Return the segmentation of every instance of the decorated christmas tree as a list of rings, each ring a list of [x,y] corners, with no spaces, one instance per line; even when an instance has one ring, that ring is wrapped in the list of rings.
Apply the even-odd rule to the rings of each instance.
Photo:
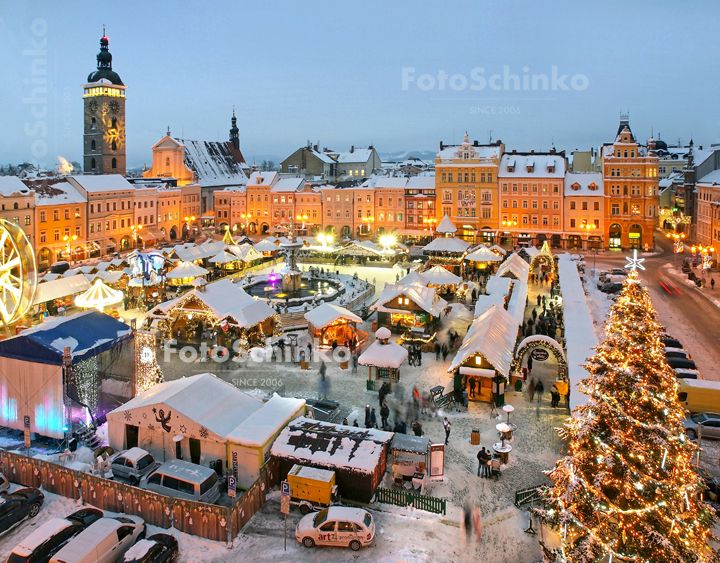
[[[611,309],[606,329],[606,338],[585,366],[590,376],[581,383],[581,390],[589,396],[588,403],[577,408],[560,433],[569,443],[569,455],[559,461],[549,475],[554,484],[545,494],[545,506],[540,515],[560,532],[561,548],[550,550],[544,544],[546,560],[577,563],[647,562],[664,563],[718,562],[718,555],[708,547],[708,541],[715,538],[710,530],[715,520],[714,510],[700,500],[703,484],[691,465],[698,447],[685,436],[682,423],[685,413],[678,400],[677,379],[665,361],[657,316],[647,292],[632,271],[616,304]]]

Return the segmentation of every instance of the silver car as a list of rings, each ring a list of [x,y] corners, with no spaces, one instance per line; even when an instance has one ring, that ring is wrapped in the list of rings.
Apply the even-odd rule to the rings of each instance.
[[[10,483],[7,477],[4,476],[4,474],[0,473],[0,494],[8,493],[10,489]]]
[[[685,418],[683,424],[687,435],[692,438],[697,438],[700,432],[699,427],[702,426],[701,434],[703,438],[720,438],[720,414],[714,413],[698,413]]]
[[[132,485],[137,485],[143,477],[156,469],[160,464],[156,462],[151,454],[142,448],[134,447],[130,449],[120,452],[111,457],[111,466],[113,475],[128,480]]]

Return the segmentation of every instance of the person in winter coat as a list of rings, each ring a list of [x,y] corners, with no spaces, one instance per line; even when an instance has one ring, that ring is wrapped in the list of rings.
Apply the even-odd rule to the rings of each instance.
[[[422,424],[417,421],[415,421],[412,426],[413,431],[415,436],[421,437],[423,435]]]
[[[538,402],[542,402],[542,396],[544,391],[544,387],[541,380],[538,380],[537,384],[536,385],[535,390],[538,396]]]
[[[489,460],[489,456],[487,451],[484,446],[477,454],[478,464],[478,476],[484,478],[488,476],[488,472],[489,468],[488,464]]]
[[[528,375],[531,375],[533,364],[532,356],[530,355],[529,354],[527,361]]]
[[[365,422],[364,424],[366,428],[369,428],[370,418],[370,413],[371,413],[369,404],[367,404],[365,408]]]
[[[449,418],[445,417],[444,420],[443,424],[445,432],[446,437],[445,440],[445,445],[449,444],[448,443],[450,433],[451,429],[451,424],[448,419]]]
[[[442,352],[443,361],[447,361],[446,360],[449,352],[448,347],[446,343],[443,343],[441,350]]]
[[[369,418],[369,424],[368,428],[376,428],[377,426],[377,421],[375,408],[372,408],[371,411]]]
[[[439,342],[435,342],[434,349],[435,351],[436,361],[439,361],[440,356],[441,352],[441,346]]]
[[[353,422],[353,427],[359,427],[359,425],[357,420],[356,418]]]
[[[388,424],[388,418],[390,413],[387,404],[383,402],[380,410],[381,422],[383,428],[387,426]]]
[[[534,398],[536,387],[535,380],[531,380],[529,385],[528,386],[528,391],[529,401],[532,402]]]

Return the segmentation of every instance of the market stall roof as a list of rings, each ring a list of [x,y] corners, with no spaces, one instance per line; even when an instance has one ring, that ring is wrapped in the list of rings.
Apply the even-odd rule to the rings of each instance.
[[[266,239],[254,245],[255,250],[259,252],[275,252],[280,250],[280,247],[272,242],[271,242]]]
[[[100,271],[95,274],[90,276],[89,276],[93,281],[98,278],[102,279],[105,284],[113,284],[118,283],[123,276],[128,275],[121,271]]]
[[[528,290],[528,285],[525,281],[515,280],[512,285],[512,292],[508,304],[507,310],[520,326],[524,321],[524,314],[526,305]]]
[[[392,440],[393,433],[372,429],[365,429],[322,422],[303,417],[299,417],[291,422],[281,432],[271,448],[271,455],[279,457],[302,460],[316,466],[354,470],[363,473],[374,473],[384,452],[384,445]]]
[[[445,285],[454,285],[462,282],[462,278],[452,273],[445,268],[439,265],[437,265],[423,272],[422,275],[428,282],[430,284],[438,286]]]
[[[529,256],[531,259],[541,253],[540,252],[536,247],[531,245],[531,246],[526,247],[521,249],[519,252],[523,252]]]
[[[282,397],[275,393],[271,399],[227,435],[226,439],[230,442],[250,447],[262,447],[270,440],[291,420],[296,416],[299,411],[303,411],[306,403],[305,399]]]
[[[306,320],[318,329],[323,328],[341,319],[359,323],[363,322],[361,318],[345,308],[329,303],[324,303],[319,306],[304,314]]]
[[[429,282],[423,275],[417,273],[417,271],[413,270],[408,274],[397,282],[398,285],[411,285],[413,284],[423,286],[427,286]]]
[[[446,234],[447,233],[453,233],[457,232],[457,227],[453,223],[448,215],[444,215],[443,219],[441,221],[437,226],[435,230],[438,233]]]
[[[481,246],[473,250],[469,255],[465,256],[465,260],[479,262],[497,262],[502,261],[502,258],[485,246]]]
[[[500,375],[509,376],[519,325],[517,321],[502,306],[493,305],[490,309],[474,320],[447,372],[452,372],[475,354],[479,354],[489,362]]]
[[[453,237],[438,237],[423,248],[423,253],[432,252],[447,252],[461,254],[465,252],[470,246],[470,244],[461,239]]]
[[[379,299],[371,308],[375,310],[386,312],[395,312],[395,309],[391,310],[383,306],[398,296],[402,295],[408,298],[425,311],[435,317],[439,317],[442,310],[447,306],[447,302],[438,296],[435,288],[424,287],[414,284],[410,285],[386,284]]]
[[[209,263],[221,264],[225,264],[234,262],[238,262],[240,259],[239,257],[224,250],[209,259]]]
[[[490,250],[499,254],[503,256],[507,254],[507,251],[500,246],[498,245],[494,245],[490,247]]]
[[[49,272],[38,278],[38,283],[52,281],[62,277],[61,274],[53,273]]]
[[[104,284],[102,279],[97,279],[89,289],[75,298],[75,303],[78,307],[91,308],[95,308],[102,311],[105,306],[116,304],[122,302],[123,298],[123,292],[111,288]]]
[[[380,340],[376,340],[368,348],[358,359],[358,364],[375,367],[390,368],[399,368],[408,356],[408,352],[405,348],[393,341],[390,341],[386,344],[381,344]]]
[[[186,247],[188,246],[175,247],[174,250],[178,258],[186,262],[190,262],[208,258],[217,254],[224,249],[225,245],[224,241],[210,241],[198,246]]]
[[[589,375],[583,366],[593,354],[593,350],[598,344],[588,306],[576,264],[569,254],[561,254],[558,261],[558,273],[561,290],[564,317],[568,370],[568,374],[570,382],[570,407],[571,411],[580,405],[587,403],[588,395],[581,393],[579,389],[580,382]]]
[[[240,244],[228,245],[225,250],[236,256],[240,260],[247,262],[258,260],[263,258],[262,254],[255,249],[252,245],[246,243]]]
[[[493,305],[504,306],[504,301],[506,293],[495,293],[487,295],[479,295],[475,304],[474,317],[478,317],[490,309]]]
[[[430,440],[427,438],[397,433],[395,433],[392,438],[391,447],[392,450],[412,453],[423,454],[428,452]]]
[[[175,414],[180,414],[215,434],[216,440],[225,441],[226,436],[263,407],[263,401],[246,393],[210,373],[203,373],[196,375],[158,384],[114,410],[109,415],[122,413],[159,404],[164,405]]]
[[[80,275],[67,278],[59,278],[39,284],[37,286],[34,299],[34,304],[39,304],[83,292],[87,290],[91,287],[90,281],[83,275]]]
[[[200,287],[206,285],[207,285],[208,282],[203,278],[200,277],[193,280],[192,281],[190,285],[194,287]]]
[[[529,264],[521,257],[517,254],[511,254],[498,268],[495,275],[498,277],[502,277],[513,276],[522,281],[527,282],[530,268]]]
[[[181,279],[194,278],[208,274],[208,270],[192,262],[181,262],[178,266],[174,267],[171,271],[166,274],[167,279]]]
[[[486,293],[490,295],[501,294],[504,296],[509,294],[511,282],[513,281],[509,278],[499,277],[496,275],[489,277],[486,286]]]
[[[69,317],[59,317],[23,331],[17,336],[0,341],[0,356],[13,358],[29,362],[58,365],[62,365],[65,346],[71,349],[73,364],[117,346],[132,336],[132,329],[127,325],[94,309],[91,309]]]

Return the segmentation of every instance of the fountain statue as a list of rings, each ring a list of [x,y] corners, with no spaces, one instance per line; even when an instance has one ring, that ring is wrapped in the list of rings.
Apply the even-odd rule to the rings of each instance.
[[[296,237],[293,218],[291,218],[289,233],[289,241],[280,244],[281,248],[285,249],[287,253],[287,257],[286,266],[281,270],[282,280],[282,289],[284,293],[292,293],[299,292],[301,287],[302,272],[298,269],[296,252],[303,246],[303,242],[298,242]]]

